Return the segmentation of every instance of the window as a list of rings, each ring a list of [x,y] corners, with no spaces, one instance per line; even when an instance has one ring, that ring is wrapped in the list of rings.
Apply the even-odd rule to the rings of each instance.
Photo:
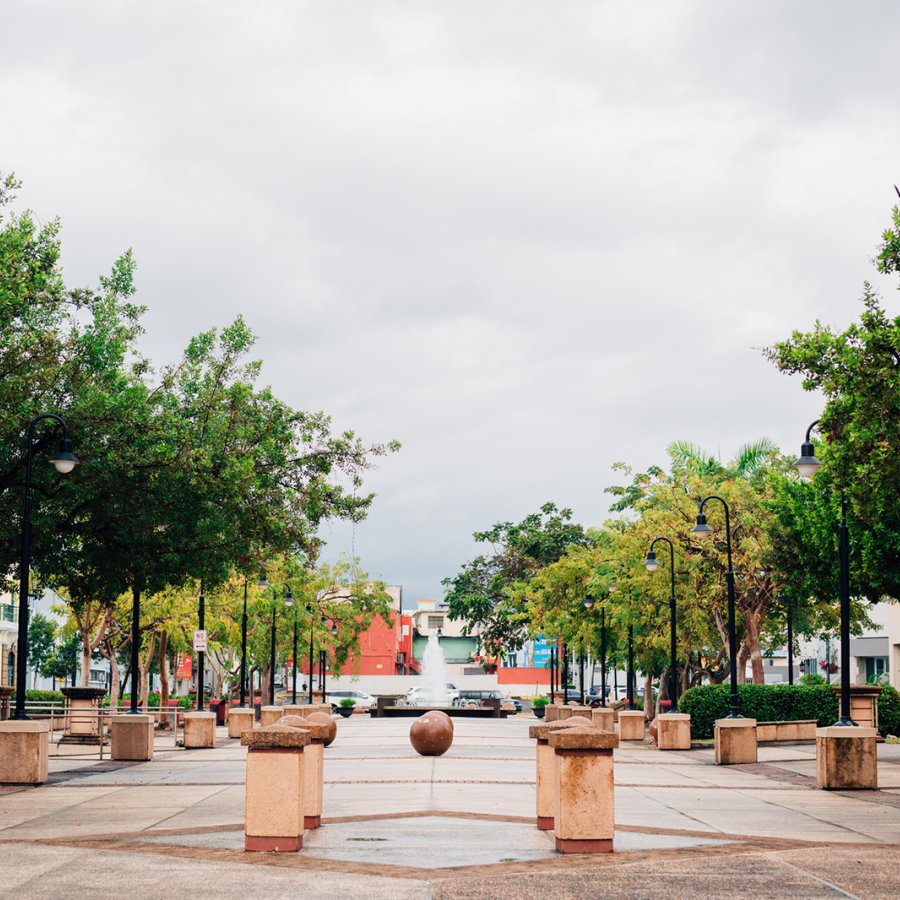
[[[429,615],[427,618],[427,625],[428,629],[437,629],[442,628],[443,622],[443,616],[437,615]]]
[[[865,657],[866,675],[866,681],[872,681],[886,674],[888,670],[888,657]]]

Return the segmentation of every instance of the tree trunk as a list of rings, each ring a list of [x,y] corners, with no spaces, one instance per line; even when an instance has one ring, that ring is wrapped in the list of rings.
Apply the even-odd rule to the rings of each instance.
[[[644,708],[645,716],[645,720],[650,720],[657,714],[653,702],[653,675],[648,672],[645,676]]]
[[[149,672],[153,662],[156,644],[156,632],[151,630],[149,638],[149,643],[146,655],[139,659],[140,705],[143,709],[147,708],[148,697],[149,693]]]
[[[111,710],[118,706],[120,690],[119,673],[119,668],[115,652],[107,642],[103,646],[102,652],[110,667],[110,680],[109,703]]]
[[[759,639],[760,627],[760,615],[755,611],[751,613],[745,613],[746,633],[745,646],[748,648],[752,671],[752,684],[765,684],[765,678],[763,660]]]
[[[168,643],[167,633],[164,630],[160,635],[160,640],[158,654],[158,665],[160,676],[160,711],[167,710],[169,699],[169,684],[168,661],[167,657]],[[161,715],[159,723],[163,723],[168,720]]]

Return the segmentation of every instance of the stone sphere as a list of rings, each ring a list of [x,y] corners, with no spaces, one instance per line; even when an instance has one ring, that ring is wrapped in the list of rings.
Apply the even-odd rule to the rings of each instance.
[[[453,738],[453,726],[449,717],[444,714],[434,715],[434,711],[421,716],[412,723],[409,734],[411,744],[417,753],[424,756],[439,756],[446,752],[451,746]]]
[[[419,718],[432,717],[436,717],[442,721],[446,721],[450,725],[451,734],[454,730],[454,724],[451,716],[442,710],[433,709],[428,711]]]
[[[309,721],[329,726],[328,736],[324,742],[324,746],[329,746],[335,739],[337,731],[337,726],[335,720],[330,716],[320,712],[310,714],[305,718]]]

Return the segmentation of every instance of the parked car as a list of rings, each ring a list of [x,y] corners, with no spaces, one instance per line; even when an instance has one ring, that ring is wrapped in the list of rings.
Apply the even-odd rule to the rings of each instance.
[[[337,712],[343,698],[350,698],[354,700],[354,707],[367,710],[375,704],[375,698],[365,692],[354,690],[346,691],[334,691],[326,693],[326,702],[331,704],[332,712]]]
[[[497,689],[489,689],[487,690],[460,690],[457,705],[464,707],[472,707],[481,706],[483,700],[501,700],[501,709],[514,714],[518,712],[515,701]]]
[[[424,686],[418,685],[408,689],[406,696],[406,701],[408,705],[418,705],[426,702],[429,694],[428,689]],[[448,702],[454,705],[459,696],[459,690],[451,683],[446,683],[446,687],[448,696]]]

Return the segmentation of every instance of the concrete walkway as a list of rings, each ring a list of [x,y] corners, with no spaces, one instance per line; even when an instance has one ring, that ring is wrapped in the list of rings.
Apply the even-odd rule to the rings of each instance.
[[[814,789],[815,757],[812,745],[761,749],[757,766],[716,767],[710,750],[663,753],[646,744],[616,750],[616,853],[599,856],[558,856],[548,835],[534,829],[534,744],[526,735],[530,716],[502,720],[456,720],[454,745],[444,758],[418,758],[408,743],[409,720],[339,719],[337,741],[326,750],[324,826],[308,835],[300,854],[244,854],[242,833],[245,751],[220,728],[215,750],[173,750],[171,737],[159,739],[156,758],[150,763],[115,763],[84,755],[51,759],[51,782],[38,788],[0,788],[0,886],[21,897],[155,897],[189,891],[193,897],[294,897],[325,893],[333,897],[529,897],[640,896],[897,897],[900,889],[900,746],[879,745],[879,791],[831,793]]]

